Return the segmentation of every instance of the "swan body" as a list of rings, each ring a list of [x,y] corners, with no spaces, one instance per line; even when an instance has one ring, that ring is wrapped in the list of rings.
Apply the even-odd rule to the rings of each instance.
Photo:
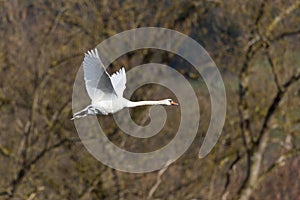
[[[86,87],[87,92],[92,101],[91,104],[82,110],[74,114],[72,120],[84,117],[88,115],[106,115],[110,114],[115,113],[126,107],[133,107],[149,105],[179,105],[171,99],[167,99],[156,101],[141,101],[135,102],[128,100],[123,97],[123,93],[126,87],[126,75],[125,70],[126,69],[122,68],[117,72],[110,76],[106,71],[103,64],[100,59],[97,49],[93,49],[95,50],[88,51],[85,55],[83,63],[84,71],[84,76]]]

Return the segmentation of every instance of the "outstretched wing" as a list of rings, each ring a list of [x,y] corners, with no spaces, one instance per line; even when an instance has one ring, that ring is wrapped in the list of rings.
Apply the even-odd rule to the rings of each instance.
[[[106,71],[103,64],[100,59],[97,49],[95,48],[94,50],[88,51],[85,55],[83,63],[84,73],[84,78],[86,86],[87,92],[92,101],[97,101],[107,99],[111,99],[112,95],[116,95],[116,93],[113,86],[109,75]]]
[[[122,68],[118,71],[113,74],[112,74],[110,78],[111,78],[112,84],[118,96],[121,97],[123,96],[123,93],[126,87],[126,76],[125,69],[124,67]]]

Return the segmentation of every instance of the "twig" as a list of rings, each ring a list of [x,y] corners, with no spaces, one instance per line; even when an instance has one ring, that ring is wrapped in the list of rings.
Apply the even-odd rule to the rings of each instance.
[[[271,41],[275,41],[283,39],[287,37],[296,35],[300,34],[300,30],[293,30],[295,31],[291,31],[282,33],[279,35],[273,38]]]
[[[277,90],[282,91],[282,89],[279,82],[278,76],[275,69],[275,65],[271,57],[269,50],[267,50],[266,54],[268,62],[269,62],[271,69],[274,79],[275,85],[276,83]]]
[[[238,151],[237,150],[236,157],[232,162],[229,167],[229,168],[226,173],[226,180],[223,192],[222,193],[222,200],[224,195],[224,199],[227,199],[225,198],[227,191],[227,189],[230,183],[230,174],[232,170],[233,170],[235,165],[238,163],[241,158],[241,157]]]
[[[276,27],[284,18],[284,17],[288,15],[298,8],[300,4],[300,1],[298,0],[296,2],[289,7],[283,12],[281,12],[281,14],[277,16],[267,28],[265,33],[266,37],[270,38],[271,33]]]
[[[240,188],[238,192],[240,199],[245,200],[249,199],[250,196],[255,188],[257,187],[259,178],[259,172],[263,156],[264,153],[269,139],[269,135],[267,131],[269,121],[275,112],[278,108],[280,103],[288,88],[294,83],[299,80],[300,80],[300,73],[299,75],[293,76],[282,86],[283,90],[278,90],[276,95],[267,111],[267,113],[263,120],[263,123],[261,128],[259,132],[259,136],[257,140],[256,142],[255,140],[256,145],[253,148],[253,152],[252,161],[250,167],[250,171],[249,176],[243,187]]]
[[[32,160],[22,167],[17,174],[17,178],[13,179],[10,185],[11,187],[11,188],[8,193],[7,191],[6,193],[9,197],[13,197],[14,194],[19,184],[25,176],[28,171],[30,170],[31,166],[37,163],[44,155],[57,148],[67,143],[72,142],[79,140],[78,138],[72,139],[66,138],[53,145],[44,149]]]
[[[298,149],[292,149],[287,152],[279,157],[273,164],[269,166],[267,170],[259,176],[258,181],[259,183],[263,181],[266,176],[273,171],[278,167],[282,166],[287,159],[300,154],[300,148],[296,148]]]
[[[262,1],[255,19],[252,30],[249,32],[253,35],[257,35],[249,41],[246,50],[245,58],[241,69],[239,73],[239,81],[240,79],[239,90],[238,113],[239,113],[241,133],[243,144],[245,148],[246,152],[246,174],[244,179],[238,191],[241,191],[246,186],[250,176],[251,170],[250,172],[250,167],[252,164],[251,155],[252,157],[252,148],[249,144],[253,144],[253,138],[252,134],[250,130],[249,109],[247,103],[245,99],[246,94],[248,91],[248,80],[246,76],[246,73],[248,69],[250,61],[258,50],[264,46],[259,44],[263,43],[259,28],[259,24],[264,14],[265,2],[266,1]]]
[[[171,164],[172,164],[173,160],[169,160],[163,168],[159,171],[157,175],[156,182],[152,187],[149,192],[147,199],[150,199],[153,195],[157,189],[161,182],[161,177],[166,171]]]

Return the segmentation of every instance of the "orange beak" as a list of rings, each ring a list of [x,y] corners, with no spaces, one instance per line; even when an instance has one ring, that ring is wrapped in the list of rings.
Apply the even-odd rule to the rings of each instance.
[[[173,101],[172,100],[171,105],[179,105],[179,104]]]

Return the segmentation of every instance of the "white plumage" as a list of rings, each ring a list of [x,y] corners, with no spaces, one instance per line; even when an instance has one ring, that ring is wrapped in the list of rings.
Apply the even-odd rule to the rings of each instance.
[[[125,107],[133,107],[145,105],[179,105],[170,99],[166,99],[158,101],[145,101],[133,102],[128,100],[123,97],[123,93],[126,87],[126,77],[125,68],[121,68],[121,69],[110,76],[106,71],[103,64],[100,59],[97,49],[86,52],[83,63],[84,73],[84,78],[87,92],[91,100],[91,104],[82,110],[74,114],[72,120],[90,115],[105,115],[117,112]]]

